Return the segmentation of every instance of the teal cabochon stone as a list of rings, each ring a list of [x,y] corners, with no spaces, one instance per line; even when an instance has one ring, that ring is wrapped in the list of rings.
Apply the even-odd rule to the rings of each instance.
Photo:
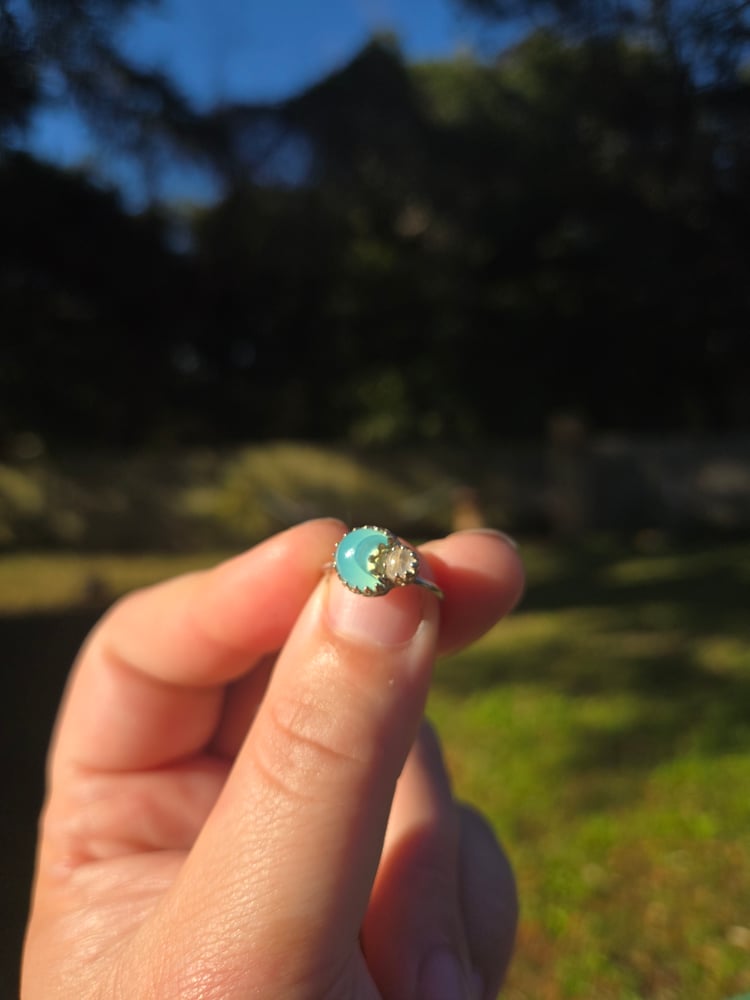
[[[392,540],[390,534],[383,529],[372,527],[360,527],[346,534],[337,547],[334,560],[335,569],[345,584],[356,591],[377,590],[380,584],[380,579],[369,570],[369,561],[380,545],[390,545]]]

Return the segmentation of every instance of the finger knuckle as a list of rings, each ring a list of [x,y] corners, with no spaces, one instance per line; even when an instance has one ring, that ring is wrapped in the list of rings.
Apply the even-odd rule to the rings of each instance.
[[[361,743],[353,733],[354,728],[323,697],[300,693],[275,699],[269,708],[255,744],[256,762],[263,776],[287,797],[305,800],[317,797],[325,786],[339,782],[343,772],[353,772],[365,768],[366,755],[362,753]]]

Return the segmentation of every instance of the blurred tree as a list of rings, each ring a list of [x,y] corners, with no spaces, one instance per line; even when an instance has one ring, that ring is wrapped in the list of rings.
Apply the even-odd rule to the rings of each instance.
[[[748,86],[737,61],[701,80],[631,16],[592,21],[595,5],[570,4],[571,21],[536,31],[494,60],[459,58],[409,67],[392,38],[373,39],[350,63],[290,100],[268,104],[224,106],[199,116],[156,74],[141,74],[123,62],[111,39],[109,19],[128,8],[128,0],[84,0],[72,6],[36,0],[33,21],[8,18],[0,42],[0,71],[14,81],[2,120],[19,122],[53,77],[77,93],[103,128],[115,128],[135,153],[195,148],[228,178],[227,196],[209,208],[127,215],[118,199],[85,179],[7,152],[0,167],[0,426],[32,428],[53,439],[118,441],[225,441],[278,435],[349,439],[366,445],[418,440],[458,441],[543,432],[550,412],[575,409],[595,428],[633,429],[748,426],[750,422],[747,261],[750,256],[750,130],[746,129]],[[21,53],[31,48],[34,72],[23,75]]]
[[[174,439],[196,423],[180,394],[190,376],[182,345],[191,335],[189,260],[169,248],[170,227],[157,209],[131,216],[115,193],[104,190],[82,171],[66,172],[17,152],[19,136],[34,107],[74,104],[110,147],[134,158],[147,173],[161,160],[200,155],[218,165],[222,162],[222,141],[211,122],[194,111],[162,73],[143,71],[125,58],[116,43],[117,30],[126,14],[151,0],[77,0],[72,4],[49,0],[0,0],[0,448],[19,431],[35,430],[51,441],[136,443],[159,436]]]
[[[8,0],[0,0],[0,142],[7,128],[21,125],[38,95],[38,82],[31,54],[31,46],[20,24],[17,16],[8,8]]]
[[[560,292],[568,298],[601,296],[600,312],[608,331],[608,355],[621,372],[631,372],[633,393],[611,383],[612,370],[597,390],[571,382],[574,396],[606,423],[660,425],[730,426],[749,422],[750,368],[748,326],[750,303],[746,278],[750,210],[750,81],[747,72],[750,53],[750,5],[740,0],[505,0],[455,0],[460,7],[496,20],[521,19],[546,25],[550,60],[540,82],[548,97],[558,92],[563,101],[552,101],[553,119],[538,124],[537,134],[553,135],[555,169],[572,158],[585,176],[593,153],[595,170],[588,191],[568,220],[568,234],[588,235],[589,260],[582,256],[579,289],[569,273],[559,275]],[[623,330],[619,349],[617,328],[625,324],[631,331]],[[576,325],[563,339],[569,348]],[[646,407],[632,408],[635,396]],[[578,94],[568,88],[577,81]]]
[[[310,434],[346,433],[361,441],[539,432],[550,409],[581,409],[595,427],[729,427],[746,419],[748,286],[743,276],[748,248],[747,158],[736,130],[727,130],[740,149],[729,170],[712,113],[696,113],[685,130],[672,64],[651,47],[615,38],[573,43],[544,30],[533,35],[493,65],[465,58],[408,69],[390,42],[374,42],[346,67],[299,97],[274,107],[243,109],[243,127],[268,143],[244,141],[244,150],[262,149],[257,169],[268,169],[268,149],[304,151],[294,192],[259,184],[252,195],[209,213],[213,247],[228,250],[216,258],[202,250],[203,265],[218,276],[224,302],[231,301],[225,283],[241,288],[257,330],[273,330],[274,382],[287,372],[303,423]],[[253,211],[241,222],[234,209],[242,202]],[[271,291],[284,288],[285,307]],[[246,227],[241,250],[236,235]]]
[[[216,129],[214,121],[198,113],[163,72],[145,70],[126,57],[118,45],[118,30],[125,18],[139,7],[158,5],[162,0],[78,0],[74,3],[62,3],[57,0],[0,0],[0,82],[8,85],[0,90],[0,126],[3,113],[28,114],[31,105],[42,102],[49,106],[72,102],[98,133],[123,155],[133,155],[142,168],[153,169],[176,156],[200,157],[206,164],[228,168],[225,136]]]
[[[735,78],[747,59],[750,36],[750,6],[743,0],[453,0],[458,6],[491,19],[514,20],[525,19],[535,26],[545,25],[574,40],[628,39],[648,46],[675,69],[680,69],[705,83],[716,83]]]
[[[0,440],[9,440],[14,432],[32,430],[56,442],[131,444],[147,438],[165,419],[175,422],[172,399],[175,387],[173,355],[190,322],[189,306],[181,289],[188,286],[182,261],[167,248],[164,224],[156,211],[134,216],[125,213],[116,195],[96,188],[81,175],[64,172],[18,153],[7,156],[0,166]]]

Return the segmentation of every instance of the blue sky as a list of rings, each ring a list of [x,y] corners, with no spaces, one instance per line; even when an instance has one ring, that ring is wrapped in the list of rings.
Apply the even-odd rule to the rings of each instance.
[[[162,64],[185,91],[203,104],[223,98],[276,98],[293,93],[350,57],[375,31],[394,30],[408,55],[415,58],[449,54],[461,46],[477,44],[483,31],[474,19],[469,19],[452,0],[317,0],[209,0],[163,0],[151,11],[144,9],[130,23],[123,34],[124,46],[133,57],[149,65]]]
[[[140,66],[161,68],[199,108],[226,100],[273,100],[293,93],[345,62],[376,32],[394,31],[408,57],[416,60],[450,55],[464,48],[478,50],[501,39],[490,37],[487,26],[468,16],[451,0],[215,0],[162,0],[154,4],[145,4],[121,26],[119,36],[123,49]],[[133,204],[143,199],[140,182],[127,166],[120,162],[91,135],[73,108],[54,108],[37,112],[26,143],[39,155],[68,166],[85,162],[96,172],[119,185]],[[182,172],[166,182],[179,194],[210,197],[205,179]]]

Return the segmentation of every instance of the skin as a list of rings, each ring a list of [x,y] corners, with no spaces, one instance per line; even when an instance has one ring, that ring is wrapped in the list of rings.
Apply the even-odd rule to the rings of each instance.
[[[496,532],[461,532],[422,547],[422,573],[434,579],[446,594],[443,603],[418,585],[398,589],[381,598],[350,594],[332,573],[321,572],[346,527],[327,518],[302,524],[217,567],[136,592],[117,603],[95,628],[78,657],[59,716],[50,752],[33,899],[22,969],[22,1000],[111,1000],[122,997],[167,1000],[243,1000],[272,997],[287,1000],[446,1000],[495,997],[511,954],[517,909],[511,869],[485,820],[453,799],[437,740],[422,718],[436,655],[468,645],[511,609],[522,591],[523,573],[516,551]]]

